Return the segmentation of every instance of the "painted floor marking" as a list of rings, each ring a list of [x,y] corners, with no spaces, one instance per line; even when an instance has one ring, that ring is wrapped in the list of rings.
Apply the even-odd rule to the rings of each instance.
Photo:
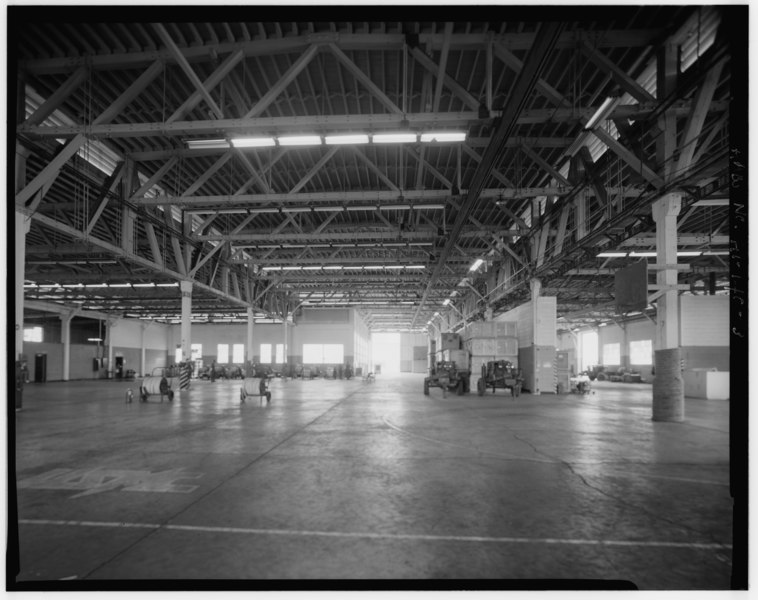
[[[16,486],[20,489],[84,490],[70,498],[76,498],[109,491],[180,493],[191,493],[199,487],[195,485],[178,484],[177,481],[185,479],[197,479],[203,476],[203,473],[187,472],[180,468],[156,472],[141,470],[130,470],[103,468],[85,469],[67,469],[63,468],[50,471],[33,477],[20,480]]]
[[[156,529],[178,531],[190,531],[212,533],[226,533],[302,537],[320,537],[425,541],[501,543],[524,544],[581,545],[634,547],[657,547],[711,550],[718,549],[732,549],[732,544],[653,541],[607,540],[504,537],[467,536],[450,536],[440,535],[343,532],[268,529],[204,526],[138,523],[81,521],[20,519],[18,523],[26,525],[49,525]]]

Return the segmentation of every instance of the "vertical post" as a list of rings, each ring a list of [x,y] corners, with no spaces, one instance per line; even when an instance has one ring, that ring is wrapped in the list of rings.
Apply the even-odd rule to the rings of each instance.
[[[61,339],[63,347],[63,362],[62,381],[70,381],[70,325],[73,314],[68,314],[66,315],[60,315],[59,317],[61,321]]]
[[[144,377],[146,374],[146,354],[145,333],[149,323],[141,322],[141,351],[140,370],[140,374]]]
[[[285,311],[283,314],[283,369],[284,371],[284,365],[288,364],[287,363],[287,314]]]
[[[541,279],[530,279],[531,303],[532,331],[532,336],[531,343],[535,345],[537,340],[538,320],[538,302],[541,292]]]
[[[254,330],[254,311],[253,307],[247,307],[247,344],[246,365],[251,369],[254,358],[253,336]]]
[[[108,360],[105,374],[108,379],[108,373],[113,371],[113,348],[114,346],[112,336],[112,327],[115,325],[115,321],[109,320],[105,320],[105,337],[104,344],[106,344],[108,349]]]
[[[540,365],[539,350],[537,346],[538,316],[538,302],[541,291],[541,280],[535,278],[530,280],[532,333],[530,342],[531,362],[531,372],[524,374],[527,381],[531,380],[533,382],[529,386],[533,395],[538,395],[541,393],[538,378],[539,369]]]
[[[191,360],[191,315],[192,293],[193,282],[189,280],[183,280],[180,282],[182,311],[181,322],[181,339],[182,363]],[[189,389],[189,379],[180,381],[180,389]]]
[[[29,231],[31,221],[21,212],[15,211],[15,313],[15,346],[16,360],[19,360],[23,352],[24,303],[25,256],[25,241],[26,235]]]
[[[21,207],[17,206],[15,213],[14,233],[15,237],[14,273],[15,289],[15,359],[19,360],[23,352],[24,299],[25,259],[25,238],[30,229],[31,221],[23,212],[19,211]],[[17,192],[24,188],[26,183],[26,166],[29,152],[17,143],[15,158],[15,191]]]
[[[676,288],[678,281],[678,273],[675,267],[677,260],[677,217],[681,208],[681,194],[669,193],[652,204],[652,211],[656,226],[657,264],[657,284],[663,287],[663,294],[658,300],[657,310],[655,364],[655,375],[653,383],[653,421],[684,421],[684,391],[680,359],[678,293]]]

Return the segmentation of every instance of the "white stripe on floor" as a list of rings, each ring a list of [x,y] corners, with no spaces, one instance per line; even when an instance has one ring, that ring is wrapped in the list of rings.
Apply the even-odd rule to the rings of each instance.
[[[191,531],[213,533],[227,533],[300,537],[321,537],[426,541],[470,542],[528,544],[581,545],[639,547],[659,547],[713,550],[718,549],[732,549],[730,544],[651,541],[601,540],[544,538],[493,537],[473,536],[456,536],[409,534],[370,533],[267,529],[182,525],[166,525],[142,523],[102,522],[85,521],[20,519],[18,523],[26,525],[50,525],[96,527],[157,529],[179,531]]]

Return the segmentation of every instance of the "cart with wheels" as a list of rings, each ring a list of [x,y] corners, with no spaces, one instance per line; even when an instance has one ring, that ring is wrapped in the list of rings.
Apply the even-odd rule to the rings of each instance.
[[[171,377],[166,377],[167,369],[162,367],[155,368],[150,376],[145,376],[140,386],[139,394],[141,402],[147,402],[149,395],[159,395],[162,403],[165,395],[171,403],[174,399],[174,391],[172,390]]]
[[[245,403],[247,396],[258,396],[262,399],[265,397],[267,403],[271,402],[271,393],[268,389],[268,377],[264,374],[259,380],[252,377],[245,378],[240,389],[240,404]]]

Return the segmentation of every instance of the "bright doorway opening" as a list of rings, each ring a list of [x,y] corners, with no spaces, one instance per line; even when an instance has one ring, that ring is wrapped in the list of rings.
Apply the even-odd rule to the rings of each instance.
[[[371,337],[372,341],[372,347],[373,369],[375,373],[388,374],[395,374],[400,373],[401,338],[399,333],[373,333]]]
[[[594,365],[598,364],[599,357],[598,334],[596,331],[585,331],[579,333],[579,353],[580,369],[583,371]]]

